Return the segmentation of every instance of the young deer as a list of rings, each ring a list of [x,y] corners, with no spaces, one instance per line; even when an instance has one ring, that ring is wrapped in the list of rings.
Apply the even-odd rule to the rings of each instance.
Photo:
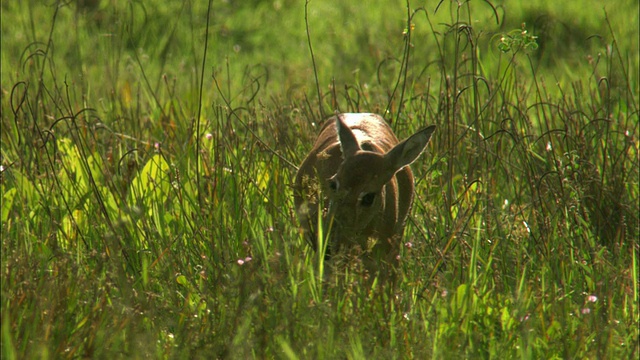
[[[315,251],[319,251],[317,227],[318,219],[318,210],[322,211],[323,237],[327,239],[326,258],[339,252],[356,250],[370,255],[377,264],[392,265],[399,250],[399,245],[414,195],[414,178],[409,165],[417,159],[424,150],[436,127],[432,125],[421,130],[400,143],[384,119],[380,115],[361,113],[345,113],[337,115],[326,121],[310,153],[302,163],[295,178],[294,200],[299,221]]]

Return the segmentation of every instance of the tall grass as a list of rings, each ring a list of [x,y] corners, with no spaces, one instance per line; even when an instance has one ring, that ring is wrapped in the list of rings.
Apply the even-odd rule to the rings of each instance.
[[[639,26],[626,16],[639,7],[631,2],[597,11],[578,9],[565,21],[560,3],[524,9],[483,2],[396,5],[380,0],[363,10],[354,4],[308,3],[309,44],[306,39],[304,5],[293,1],[230,3],[183,3],[83,2],[44,5],[37,2],[2,3],[2,32],[2,351],[5,358],[115,357],[200,358],[479,358],[632,358],[638,355],[638,267],[639,207],[638,50],[628,31]],[[290,187],[297,165],[309,149],[325,114],[335,111],[376,111],[389,120],[401,139],[426,124],[439,125],[428,152],[412,166],[416,176],[416,199],[402,245],[399,284],[391,289],[382,283],[364,281],[356,263],[334,276],[324,276],[323,262],[307,247],[297,226]],[[543,47],[539,23],[523,23],[526,17],[554,16],[569,27],[584,13],[590,13],[579,31],[548,30]],[[319,80],[315,84],[308,46],[312,46]]]

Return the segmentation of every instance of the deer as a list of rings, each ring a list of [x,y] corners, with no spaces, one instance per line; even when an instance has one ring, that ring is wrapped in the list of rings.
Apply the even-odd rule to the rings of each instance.
[[[310,152],[302,162],[295,177],[294,188],[294,206],[303,233],[314,250],[323,254],[325,260],[330,260],[335,254],[354,253],[367,256],[374,267],[387,266],[393,267],[396,262],[407,219],[414,200],[414,178],[410,165],[423,153],[435,130],[436,125],[426,126],[400,143],[383,117],[370,113],[336,113],[336,115],[326,120]]]

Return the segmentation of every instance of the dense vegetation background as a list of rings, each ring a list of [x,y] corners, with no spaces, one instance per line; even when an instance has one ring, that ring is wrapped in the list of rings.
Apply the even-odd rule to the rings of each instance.
[[[341,1],[175,1],[78,0],[74,1],[2,1],[0,182],[2,227],[2,358],[384,358],[638,358],[639,149],[638,106],[639,91],[638,2],[561,1],[502,2],[368,1],[366,5]],[[439,126],[426,154],[412,166],[416,175],[416,201],[403,239],[397,286],[365,281],[356,264],[326,276],[323,263],[307,246],[297,226],[290,185],[323,120],[335,110],[382,113],[402,139],[428,123]]]

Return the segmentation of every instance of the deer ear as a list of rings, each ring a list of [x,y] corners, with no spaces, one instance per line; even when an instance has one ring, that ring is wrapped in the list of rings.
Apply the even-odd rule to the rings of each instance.
[[[355,136],[351,130],[344,122],[341,114],[336,114],[336,126],[339,140],[341,148],[342,154],[343,159],[353,156],[357,151],[361,150],[361,149]]]
[[[394,173],[414,162],[421,154],[424,150],[436,128],[436,125],[431,125],[417,132],[390,150],[385,155],[385,159],[387,164]]]

